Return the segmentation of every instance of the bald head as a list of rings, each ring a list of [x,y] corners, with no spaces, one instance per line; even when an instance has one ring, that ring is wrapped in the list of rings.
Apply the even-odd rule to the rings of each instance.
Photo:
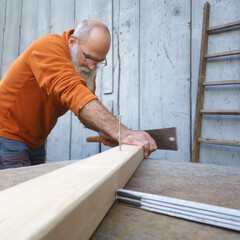
[[[90,20],[85,20],[77,26],[77,27],[74,32],[74,35],[83,43],[88,39],[90,35],[99,35],[99,37],[103,37],[104,38],[110,42],[110,38],[111,39],[109,30],[106,25],[104,25],[101,21],[93,19],[88,19]]]

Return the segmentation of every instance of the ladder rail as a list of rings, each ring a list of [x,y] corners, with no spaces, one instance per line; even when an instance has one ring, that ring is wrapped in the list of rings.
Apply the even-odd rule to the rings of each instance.
[[[196,109],[195,116],[194,135],[193,144],[193,148],[191,162],[199,162],[200,143],[198,142],[198,138],[200,138],[202,126],[202,116],[199,111],[203,108],[203,102],[204,88],[202,83],[205,82],[206,68],[206,60],[205,56],[207,53],[208,39],[208,35],[207,28],[209,27],[209,23],[210,5],[207,1],[204,6],[203,21],[202,29],[201,50],[200,58],[199,71],[198,83],[197,96]]]

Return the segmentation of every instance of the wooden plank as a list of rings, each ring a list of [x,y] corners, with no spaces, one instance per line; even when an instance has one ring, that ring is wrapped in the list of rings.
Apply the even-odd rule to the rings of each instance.
[[[6,1],[6,18],[4,36],[4,45],[2,55],[2,77],[3,77],[11,65],[19,55],[19,37],[20,33],[21,13],[21,1],[19,0],[14,0],[12,1]]]
[[[236,21],[236,22],[229,23],[221,25],[209,27],[207,29],[208,33],[209,32],[217,30],[221,30],[233,27],[240,25],[240,21]]]
[[[80,159],[88,157],[93,155],[99,153],[99,144],[97,143],[87,143],[86,140],[87,137],[97,133],[87,128],[83,125],[80,122],[76,116],[72,113],[71,126],[71,136],[70,155],[70,159]],[[91,6],[90,1],[87,2],[83,0],[80,0],[75,2],[75,27],[81,22],[84,20],[91,18],[90,16],[90,12]],[[97,95],[99,98],[99,94],[101,91],[101,89],[99,91],[99,86],[101,87],[101,84],[97,83],[96,88]],[[94,10],[94,5],[93,8]]]
[[[37,2],[35,1],[27,0],[23,0],[22,3],[22,8],[21,27],[20,46],[20,54],[26,50],[37,38],[37,24],[38,26],[37,19]]]
[[[57,123],[53,130],[50,134],[47,140],[47,162],[70,160],[71,131],[71,120],[72,118],[70,110],[65,115],[59,118]],[[50,22],[50,33],[55,33],[60,34],[64,31],[74,28],[74,0],[65,1],[65,0],[58,1],[56,0],[51,0],[50,10],[51,8],[50,17],[51,15]]]
[[[210,86],[225,85],[231,85],[240,84],[240,80],[228,80],[226,81],[221,81],[207,82],[203,82],[203,85],[206,86]]]
[[[75,10],[76,14],[76,24],[86,19],[97,19],[103,22],[109,29],[111,36],[112,34],[112,1],[104,0],[100,2],[96,0],[89,0],[87,5],[85,1],[76,1],[76,6]],[[108,54],[107,55],[107,59],[108,65],[102,69],[97,69],[96,86],[96,94],[104,106],[112,113],[114,108],[117,109],[117,104],[116,100],[113,107],[113,100],[117,92],[117,88],[113,88],[113,84],[112,57],[112,51],[113,38],[112,43]],[[90,130],[80,125],[77,121],[75,117],[73,117],[72,122],[72,127],[71,154],[71,159],[81,158],[93,155],[99,152],[110,148],[94,143],[86,143],[86,137],[97,134]]]
[[[89,239],[92,234],[115,200],[115,193],[116,189],[125,186],[131,176],[144,157],[142,148],[137,146],[123,145],[121,152],[118,147],[113,149],[67,166],[55,171],[18,185],[0,192],[0,231],[1,239]]]
[[[114,88],[113,67],[113,37],[112,38],[111,45],[109,51],[107,55],[107,59],[108,65],[102,69],[98,69],[97,74],[97,94],[102,104],[113,114],[113,109],[116,108],[117,110],[117,102],[113,103],[115,96],[117,96],[118,89]],[[104,23],[108,28],[110,32],[110,35],[113,36],[112,29],[113,29],[113,22],[112,15],[113,1],[106,0],[102,0],[100,5],[98,0],[91,0],[90,3],[91,8],[90,9],[90,14],[91,18],[96,19],[98,19]],[[102,144],[100,146],[100,150],[101,152],[110,149],[110,148]]]
[[[23,0],[22,7],[21,33],[20,44],[20,53],[21,53],[28,47],[38,38],[44,35],[50,34],[49,33],[49,1],[47,0],[41,1]]]
[[[208,58],[213,58],[227,56],[238,55],[240,54],[240,50],[236,50],[234,51],[228,51],[219,53],[209,54],[205,54],[205,56],[203,57]]]
[[[51,10],[50,14],[51,14],[50,22],[51,26],[51,33],[55,33],[60,34],[64,31],[74,28],[74,0],[67,0],[69,1],[61,0],[51,0],[51,7],[50,5]]]
[[[236,141],[224,140],[213,139],[205,138],[199,138],[198,141],[200,143],[214,144],[221,145],[235,146],[240,147],[240,141]]]
[[[70,159],[81,159],[86,158],[92,155],[99,153],[99,144],[94,144],[92,143],[88,144],[85,139],[92,134],[96,134],[95,132],[90,130],[80,123],[79,119],[72,113],[71,112],[72,117],[71,122],[71,137],[70,154]],[[81,22],[86,19],[89,19],[90,10],[89,12],[90,5],[89,7],[89,0],[86,4],[86,1],[82,0],[75,2],[75,7],[74,12],[75,10],[74,28]]]
[[[140,125],[140,129],[152,129],[173,127],[177,127],[177,132],[179,147],[178,152],[158,150],[150,155],[153,157],[171,160],[177,159],[183,161],[189,161],[190,157],[190,100],[190,44],[190,30],[189,26],[190,18],[190,1],[158,1],[150,0],[152,1],[140,1],[140,22],[139,71],[140,83],[139,87],[140,91],[139,99],[140,114],[139,112]],[[131,60],[136,61],[136,57]]]
[[[37,22],[38,22],[37,29],[37,38],[38,38],[45,35],[50,33],[50,1],[48,0],[40,0],[42,1],[37,1],[37,6],[38,10],[37,15],[38,13],[37,18],[38,19]]]
[[[216,115],[240,115],[240,110],[200,110],[200,114]]]
[[[138,130],[139,128],[139,61],[139,29],[140,25],[139,18],[139,1],[137,0],[127,1],[129,0],[124,0],[122,1],[116,1],[119,3],[114,6],[118,7],[118,35],[118,48],[117,46],[118,51],[116,56],[113,57],[119,58],[119,69],[117,81],[118,81],[118,115],[122,115],[122,123],[131,129]]]
[[[98,90],[97,92],[99,96],[104,103],[108,101],[108,96],[110,96],[110,98],[112,93],[113,95],[113,91],[112,60],[112,43],[109,50],[109,51],[107,55],[107,61],[108,65],[102,69],[98,69],[97,78]],[[111,35],[112,35],[112,1],[106,0],[102,0],[100,5],[98,0],[90,0],[89,3],[90,18],[95,19],[97,19],[101,21],[107,26],[109,30]]]
[[[76,162],[79,160],[73,161],[68,161],[55,162],[36,165],[32,166],[17,168],[11,168],[5,169],[1,171],[0,180],[0,191],[11,187],[24,182],[42,175],[61,168]]]
[[[209,24],[210,5],[207,1],[204,6],[204,11],[202,29],[202,35],[201,50],[199,68],[198,86],[197,93],[197,98],[195,115],[194,134],[193,144],[192,157],[191,161],[194,162],[198,162],[199,160],[200,144],[198,143],[198,139],[201,135],[202,123],[202,117],[200,113],[200,111],[203,107],[204,90],[203,85],[202,85],[205,80],[206,70],[206,59],[203,57],[205,56],[207,52],[208,40],[208,34],[206,30],[208,28]]]
[[[1,5],[0,12],[0,80],[1,80],[2,64],[2,55],[4,44],[4,37],[5,25],[6,9],[6,0],[0,0],[0,7]]]
[[[114,116],[122,115],[122,120],[123,124],[132,129],[139,130],[139,118],[138,114],[139,104],[139,89],[138,91],[139,84],[138,45],[134,43],[139,42],[138,34],[139,32],[139,24],[138,13],[139,5],[137,0],[129,2],[130,1],[113,1],[112,6],[113,10],[112,27],[112,42],[113,46],[112,51],[112,60],[113,94],[106,94],[102,95],[102,102]],[[101,150],[103,151],[109,148],[101,144]],[[127,98],[128,104],[125,103]],[[131,60],[134,56],[134,61]]]
[[[121,66],[120,45],[120,1],[118,0],[112,2],[113,13],[112,14],[112,47],[113,51],[112,53],[112,57],[113,63],[112,61],[113,81],[113,87],[114,91],[113,96],[113,103],[112,112],[114,116],[118,116],[120,114],[119,111],[119,83],[121,76]]]

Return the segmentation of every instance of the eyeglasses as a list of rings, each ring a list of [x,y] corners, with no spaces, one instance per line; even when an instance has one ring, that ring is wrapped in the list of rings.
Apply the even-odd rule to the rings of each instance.
[[[85,56],[84,52],[83,52],[81,47],[79,42],[79,46],[81,50],[81,53],[85,63],[89,66],[95,65],[97,68],[102,68],[106,66],[107,66],[107,60],[106,58],[102,61],[99,60],[99,61],[87,58]]]

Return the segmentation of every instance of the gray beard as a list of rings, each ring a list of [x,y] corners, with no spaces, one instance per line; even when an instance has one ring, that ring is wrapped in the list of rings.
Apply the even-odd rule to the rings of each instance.
[[[69,48],[70,53],[71,61],[74,66],[74,67],[78,73],[82,78],[86,80],[88,90],[89,89],[92,93],[94,90],[94,81],[96,74],[96,70],[91,71],[91,70],[86,67],[79,66],[77,62],[77,49],[78,51],[77,45],[76,45],[73,50]]]

